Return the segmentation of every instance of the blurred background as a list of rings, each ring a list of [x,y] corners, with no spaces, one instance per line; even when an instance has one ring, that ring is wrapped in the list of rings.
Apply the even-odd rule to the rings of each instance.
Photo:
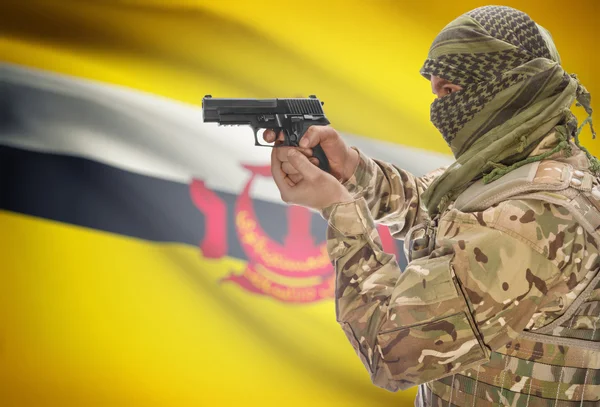
[[[436,34],[456,16],[487,3],[479,1],[263,1],[5,0],[0,3],[0,277],[0,406],[202,406],[206,405],[317,406],[412,406],[415,390],[393,394],[371,385],[368,374],[334,320],[333,271],[324,248],[325,223],[316,213],[282,204],[269,172],[269,149],[254,147],[250,127],[220,127],[202,122],[200,105],[203,96],[242,98],[304,97],[315,93],[324,103],[325,114],[348,141],[370,155],[394,163],[419,175],[452,161],[448,148],[429,120],[431,85],[417,73]],[[552,33],[567,72],[576,73],[595,99],[600,92],[597,74],[600,7],[596,1],[521,1],[501,2],[524,11]],[[400,245],[381,227],[384,246],[405,264]],[[581,139],[593,154],[600,155],[600,148],[586,128]],[[573,110],[583,120],[582,108]]]

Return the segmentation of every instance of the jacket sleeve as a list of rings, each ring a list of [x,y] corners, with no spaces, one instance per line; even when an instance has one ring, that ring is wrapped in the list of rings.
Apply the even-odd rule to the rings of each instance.
[[[445,168],[438,169],[421,177],[416,177],[409,172],[398,168],[391,164],[369,158],[359,150],[355,148],[359,155],[359,163],[352,177],[343,184],[355,198],[360,197],[364,198],[369,208],[372,217],[376,223],[389,226],[393,237],[398,238],[403,238],[411,227],[424,221],[427,216],[427,212],[421,201],[421,195],[432,182],[444,172]]]
[[[328,251],[336,270],[336,287],[335,296],[337,320],[369,373],[374,384],[391,391],[404,389],[474,367],[487,361],[492,351],[514,339],[526,326],[538,308],[548,289],[561,276],[558,267],[530,244],[507,233],[488,227],[485,222],[453,223],[452,237],[440,238],[443,244],[428,257],[412,261],[402,273],[393,255],[385,254],[366,201],[361,198],[353,202],[335,205],[322,212],[328,222]]]

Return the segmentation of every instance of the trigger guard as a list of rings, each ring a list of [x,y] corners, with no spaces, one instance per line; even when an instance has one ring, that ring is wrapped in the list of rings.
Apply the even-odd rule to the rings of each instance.
[[[254,134],[255,140],[256,141],[257,141],[258,135],[258,131],[261,129],[258,127],[251,127]]]
[[[255,146],[258,146],[271,147],[268,145],[260,143],[258,137],[258,133],[261,128],[262,127],[255,127],[251,126],[252,130],[254,134],[255,144]]]

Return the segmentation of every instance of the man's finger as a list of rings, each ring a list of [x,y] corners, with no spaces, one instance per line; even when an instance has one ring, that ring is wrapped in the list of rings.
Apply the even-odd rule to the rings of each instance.
[[[289,184],[285,180],[286,176],[283,172],[281,166],[281,162],[278,158],[274,148],[271,155],[271,172],[274,180],[277,186],[282,194],[290,188]]]
[[[288,176],[286,176],[285,179],[286,183],[291,187],[293,187],[297,184]]]
[[[300,153],[295,150],[290,150],[288,154],[288,161],[298,172],[301,175],[306,179],[313,179],[320,175],[321,170],[311,163],[307,157]]]
[[[281,132],[280,130],[277,136],[277,140],[283,142],[285,139],[284,133],[282,129]]]
[[[288,161],[288,154],[289,150],[294,149],[298,150],[299,151],[303,154],[308,157],[312,157],[312,149],[307,149],[295,147],[281,146],[276,148],[277,152],[277,156],[280,161],[284,162]]]
[[[303,136],[299,143],[300,147],[312,148],[323,142],[324,140],[329,138],[335,134],[335,130],[328,126],[321,126],[313,125],[315,126],[310,126],[306,132]]]
[[[288,162],[283,162],[281,165],[282,171],[287,175],[298,174],[298,172],[293,165]]]
[[[299,183],[303,179],[302,175],[298,174],[291,174],[286,178],[293,180],[291,181],[295,184]]]
[[[273,143],[274,142],[277,144],[282,144],[285,139],[284,134],[282,130],[276,133],[277,132],[273,129],[265,129],[262,136],[265,142],[269,143]]]
[[[274,131],[270,129],[266,129],[263,133],[263,138],[265,142],[270,143],[274,142],[276,137],[275,133]]]

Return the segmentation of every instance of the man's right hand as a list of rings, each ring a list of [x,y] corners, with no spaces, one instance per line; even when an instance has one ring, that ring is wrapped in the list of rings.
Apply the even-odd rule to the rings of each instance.
[[[312,148],[320,144],[329,161],[331,174],[342,183],[348,180],[353,174],[358,164],[359,157],[357,151],[348,147],[336,130],[329,126],[311,126],[302,138],[300,144],[300,148],[295,148],[308,157],[312,157]],[[282,162],[281,167],[284,172],[292,182],[297,183],[303,178],[294,167],[288,162],[288,150],[296,147],[276,147],[277,159]],[[275,132],[271,130],[266,130],[263,134],[264,141],[271,143],[275,141]],[[283,142],[283,132],[279,133],[276,143]],[[318,161],[314,157],[309,159],[313,164],[318,165]]]

